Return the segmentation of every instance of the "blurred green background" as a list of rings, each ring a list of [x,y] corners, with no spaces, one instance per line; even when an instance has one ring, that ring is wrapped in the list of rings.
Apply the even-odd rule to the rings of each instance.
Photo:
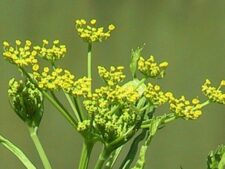
[[[41,43],[42,39],[54,40],[59,38],[63,44],[67,44],[68,54],[61,62],[62,67],[66,67],[78,76],[86,73],[86,44],[81,41],[76,34],[74,27],[74,20],[80,18],[89,19],[96,18],[99,24],[105,25],[114,23],[117,27],[109,41],[94,45],[94,52],[93,71],[96,76],[96,65],[125,65],[127,73],[130,59],[130,50],[145,43],[144,55],[153,54],[159,61],[167,60],[170,65],[165,78],[159,82],[165,90],[173,90],[177,97],[184,94],[190,99],[195,96],[203,97],[201,93],[201,86],[206,78],[211,79],[216,86],[221,79],[225,79],[225,0],[131,0],[127,1],[83,0],[0,0],[0,41],[6,40],[13,42],[17,39],[29,39],[35,43]],[[199,120],[193,121],[179,120],[160,131],[153,141],[147,158],[148,168],[159,169],[178,169],[181,165],[185,169],[200,169],[206,168],[206,157],[209,151],[216,148],[218,144],[225,143],[225,106],[219,105],[210,105],[204,109],[204,114]],[[71,169],[78,165],[82,142],[81,137],[73,132],[73,130],[53,107],[47,105],[45,114],[40,127],[40,138],[52,163],[53,169]],[[30,139],[26,127],[10,108],[7,97],[7,85],[10,78],[19,74],[14,66],[9,64],[0,57],[0,103],[1,107],[0,120],[0,133],[22,148],[35,164],[41,169],[42,165]],[[24,169],[23,165],[6,149],[0,146],[0,169]]]

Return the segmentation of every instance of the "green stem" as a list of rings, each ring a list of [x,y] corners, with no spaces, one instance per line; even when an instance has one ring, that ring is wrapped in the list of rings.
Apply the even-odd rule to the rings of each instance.
[[[104,146],[103,150],[100,155],[98,159],[94,169],[102,169],[104,164],[110,155],[109,151],[107,150],[105,146]]]
[[[91,79],[92,79],[92,63],[91,65],[92,59],[92,43],[88,43],[88,71],[87,69],[88,73],[88,78]],[[90,93],[92,89],[90,85]]]
[[[81,108],[81,104],[79,98],[75,97],[73,97],[73,100],[76,108],[78,112],[80,117],[81,117],[81,121],[83,121],[85,118],[85,116]]]
[[[91,55],[92,49],[92,43],[88,43],[88,78],[92,79],[91,78],[91,57],[92,53]]]
[[[52,169],[52,168],[48,159],[41,144],[39,139],[37,135],[37,128],[33,128],[31,127],[29,128],[30,136],[38,152],[40,158],[42,162],[45,169]]]
[[[78,169],[87,169],[88,167],[88,165],[92,149],[93,149],[94,143],[92,142],[85,141],[84,140],[83,145],[81,156],[79,165]]]
[[[174,115],[176,114],[173,113],[169,113],[169,115],[168,113],[166,117],[163,121],[162,119],[161,125],[164,125],[177,119],[178,117]],[[151,119],[147,121],[144,121],[141,126],[141,128],[145,129],[143,128],[149,128],[150,125],[152,121],[152,119]]]
[[[120,153],[123,147],[123,145],[121,146],[112,152],[110,156],[105,165],[104,169],[112,169],[116,161],[117,160]]]
[[[209,101],[211,100],[207,100],[200,105],[203,107],[204,107],[212,102]]]
[[[54,97],[53,99],[47,92],[43,91],[44,96],[53,104],[56,108],[66,119],[73,127],[76,127],[77,125],[77,123],[73,118],[61,105],[57,98]]]
[[[75,106],[70,96],[68,96],[70,95],[64,92],[64,94],[65,94],[68,101],[75,115],[75,116],[79,122],[80,121],[81,121],[80,113],[78,113],[78,111]]]
[[[77,118],[78,121],[81,121],[81,119],[78,112],[71,99],[69,95],[70,94],[67,94],[64,90],[63,92],[65,95],[74,113],[76,118]],[[52,65],[53,70],[57,69],[56,68],[55,63],[53,62],[51,63]]]

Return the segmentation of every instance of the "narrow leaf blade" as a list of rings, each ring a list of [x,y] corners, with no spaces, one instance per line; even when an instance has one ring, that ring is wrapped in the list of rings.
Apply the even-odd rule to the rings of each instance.
[[[4,138],[4,137],[0,135],[0,144],[1,144],[14,154],[24,165],[27,169],[36,169],[36,168],[30,161],[27,157],[21,150],[8,140]]]

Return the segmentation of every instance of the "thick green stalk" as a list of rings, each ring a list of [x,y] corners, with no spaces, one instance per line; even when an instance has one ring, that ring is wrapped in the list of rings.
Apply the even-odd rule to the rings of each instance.
[[[39,139],[37,135],[37,128],[30,127],[29,129],[30,135],[31,138],[38,152],[40,158],[42,162],[45,169],[52,169],[52,168],[48,159],[41,144]]]
[[[110,155],[110,152],[108,151],[107,150],[105,146],[104,146],[103,150],[100,155],[98,159],[94,169],[102,169],[104,164]]]
[[[87,169],[88,167],[88,165],[92,149],[93,149],[94,143],[92,142],[84,141],[83,144],[81,156],[79,165],[78,169]]]

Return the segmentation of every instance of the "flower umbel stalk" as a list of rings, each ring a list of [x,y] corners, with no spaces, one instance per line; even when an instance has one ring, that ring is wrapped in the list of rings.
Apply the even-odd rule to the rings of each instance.
[[[52,169],[52,168],[48,159],[41,144],[39,139],[37,135],[37,128],[29,127],[30,136],[38,152],[40,158],[42,162],[45,169]]]
[[[91,79],[92,77],[92,70],[91,72],[92,68],[92,62],[91,64],[92,56],[92,44],[90,41],[88,44],[88,59],[87,57],[88,61],[88,71],[87,69],[88,73],[88,78]],[[90,88],[90,93],[91,91],[91,86]]]
[[[92,50],[92,43],[88,43],[88,78],[91,78],[91,58],[92,52],[91,54]]]

